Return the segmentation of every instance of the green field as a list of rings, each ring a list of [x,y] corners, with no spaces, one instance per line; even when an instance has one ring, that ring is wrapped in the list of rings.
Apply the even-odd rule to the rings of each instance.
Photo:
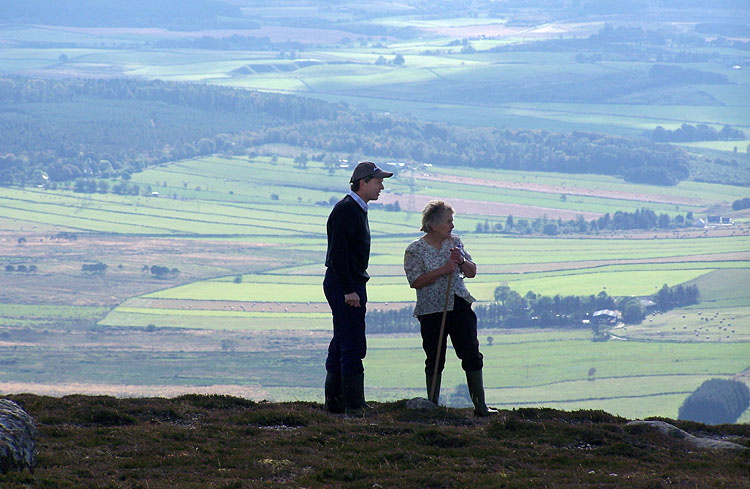
[[[330,312],[310,313],[287,313],[283,314],[261,311],[262,307],[258,307],[258,311],[251,312],[220,310],[184,310],[119,307],[97,324],[104,326],[114,326],[141,327],[148,326],[222,330],[261,331],[272,331],[281,332],[311,329],[318,330],[329,328],[331,323]]]
[[[731,376],[748,367],[748,347],[746,343],[694,345],[666,343],[615,342],[595,343],[584,333],[548,332],[531,339],[511,333],[486,330],[480,332],[481,349],[485,357],[485,373],[488,401],[505,406],[549,406],[568,410],[594,405],[601,406],[609,412],[631,417],[658,415],[675,417],[682,400],[707,378]],[[383,339],[385,346],[379,347],[381,340],[377,337],[369,341],[370,350],[366,362],[368,384],[374,392],[380,393],[379,385],[398,385],[408,387],[408,391],[391,388],[383,389],[383,396],[393,399],[422,395],[424,360],[419,338],[415,336],[394,341]],[[443,381],[443,393],[466,381],[453,352],[449,350]],[[485,338],[490,333],[494,339],[492,346],[487,346]],[[587,373],[593,368],[596,373],[591,376]]]
[[[608,272],[606,267],[602,270],[547,273],[516,275],[504,274],[490,275],[467,282],[478,300],[490,301],[497,286],[506,282],[512,289],[525,292],[529,290],[546,295],[554,295],[563,291],[568,295],[590,295],[605,290],[616,296],[633,295],[649,295],[664,284],[677,285],[713,271],[710,267],[692,270],[660,270],[656,267],[644,266],[642,270]],[[277,274],[278,282],[268,282],[263,275],[257,283],[252,276],[240,284],[223,281],[210,281],[191,284],[150,294],[145,297],[191,300],[267,302],[324,302],[320,283],[296,283],[300,277],[293,281]],[[368,296],[372,302],[399,302],[405,300],[405,294],[412,298],[414,293],[408,289],[408,284],[401,274],[396,276],[378,276],[373,278],[368,288]]]
[[[260,272],[244,275],[239,285],[231,275],[157,291],[145,297],[191,300],[298,303],[309,302],[324,303],[320,282],[322,258],[311,263],[295,262],[295,257],[313,253],[320,257],[325,249],[324,225],[331,201],[345,192],[343,170],[330,175],[313,161],[306,170],[297,168],[289,158],[258,157],[253,159],[213,157],[164,165],[133,176],[133,182],[159,190],[159,197],[123,196],[31,189],[3,188],[0,204],[14,222],[74,231],[137,234],[148,236],[203,236],[276,246],[284,259],[281,267],[270,264]],[[649,295],[666,283],[671,286],[690,281],[721,268],[747,269],[748,261],[739,258],[750,249],[750,238],[746,234],[682,237],[654,234],[648,239],[631,239],[626,235],[606,237],[589,236],[559,239],[473,233],[475,226],[487,220],[504,221],[503,216],[482,216],[482,205],[487,202],[524,205],[529,202],[544,202],[561,207],[569,206],[572,200],[548,199],[549,193],[533,186],[521,192],[489,191],[498,185],[521,184],[528,177],[534,185],[563,187],[570,192],[607,189],[617,192],[611,197],[598,197],[585,204],[593,212],[653,205],[635,200],[651,193],[656,197],[681,200],[698,199],[707,203],[718,196],[742,195],[742,189],[721,185],[687,182],[655,193],[654,189],[599,176],[527,175],[516,172],[459,170],[455,175],[470,180],[435,189],[431,179],[417,180],[428,184],[440,196],[463,195],[480,213],[456,214],[457,231],[480,268],[478,277],[470,281],[470,288],[479,301],[491,301],[495,287],[504,283],[523,293],[530,290],[541,294],[588,295],[605,290],[612,295]],[[374,208],[370,216],[373,239],[370,292],[371,302],[410,302],[414,293],[407,287],[401,268],[404,247],[418,236],[418,215],[408,212],[387,212]],[[387,182],[391,193],[399,193],[403,202],[409,201],[408,177],[398,176]],[[161,316],[153,324],[161,323],[165,312],[143,309],[126,311],[138,315],[140,325],[147,315]],[[104,324],[127,325],[128,321],[124,310],[115,310]],[[488,192],[476,191],[475,180],[484,181]],[[667,206],[682,212],[698,207]],[[429,170],[430,174],[439,177],[447,172]]]
[[[694,331],[699,327],[695,310],[677,310],[616,331],[617,336],[639,341],[592,342],[589,330],[521,333],[480,329],[490,401],[503,406],[550,406],[568,409],[597,407],[630,417],[657,415],[674,417],[684,397],[709,377],[728,378],[747,368],[750,321],[746,306],[749,299],[742,285],[747,277],[748,259],[727,258],[749,251],[750,239],[743,234],[673,238],[629,239],[623,236],[570,238],[518,237],[472,233],[471,228],[484,217],[458,215],[456,221],[467,247],[480,265],[480,276],[468,282],[471,292],[482,301],[492,300],[494,288],[503,283],[524,294],[528,290],[544,294],[595,294],[604,289],[611,295],[650,295],[664,284],[675,285],[697,281],[704,296],[699,308],[723,307],[722,314],[737,316],[737,333],[729,340],[714,333],[708,340],[703,329],[697,338]],[[140,183],[159,187],[177,198],[142,199],[137,208],[163,219],[163,229],[178,229],[171,221],[185,208],[193,210],[189,219],[210,220],[211,216],[231,216],[232,223],[245,222],[244,233],[227,240],[260,240],[278,247],[286,255],[304,252],[322,255],[326,247],[322,231],[328,208],[308,204],[333,195],[336,177],[311,180],[298,177],[319,169],[294,169],[288,160],[253,160],[254,176],[242,174],[245,162],[215,158],[169,165],[135,176]],[[320,284],[322,273],[321,261],[266,268],[260,272],[243,274],[239,284],[233,274],[156,291],[114,309],[99,324],[106,327],[147,327],[259,333],[291,334],[330,330],[330,318]],[[372,210],[371,223],[374,235],[369,294],[372,307],[391,306],[410,307],[415,294],[407,286],[401,267],[404,247],[415,237],[416,215]],[[387,400],[421,395],[423,353],[416,335],[371,336],[367,364],[370,397]],[[613,188],[625,194],[642,194],[645,188],[590,175],[576,179],[551,175],[533,175],[540,184],[564,184],[568,188]],[[268,386],[265,391],[272,399],[318,399],[317,377],[312,376],[309,384]],[[689,183],[665,190],[670,198],[698,197],[707,201],[726,194],[726,186]],[[269,189],[283,188],[283,179],[307,182],[290,196],[279,193],[283,207],[271,200]],[[458,362],[451,356],[444,383],[446,390],[464,382]],[[309,361],[311,368],[318,369],[322,349],[303,354],[294,352],[296,366]],[[523,182],[523,175],[512,172],[481,173],[498,181]],[[279,227],[276,235],[251,223],[257,215],[271,221],[266,227]],[[491,197],[517,203],[518,193],[502,192]],[[621,205],[622,199],[600,199],[604,208]],[[313,312],[297,312],[295,307],[309,303],[319,307]],[[177,301],[178,308],[164,308],[159,305],[164,300]],[[476,179],[481,174],[463,169],[457,174]],[[223,173],[231,169],[234,181],[224,181]],[[487,345],[486,336],[495,338],[492,346]],[[492,194],[474,193],[475,199]],[[394,178],[392,188],[403,184]],[[112,207],[121,208],[129,198]],[[587,373],[596,368],[593,380]],[[692,320],[679,318],[692,313]]]
[[[295,168],[289,159],[213,157],[176,163],[148,170],[134,176],[132,181],[159,193],[159,197],[121,196],[110,194],[79,194],[63,191],[2,188],[0,205],[6,218],[64,229],[135,234],[175,234],[267,236],[274,241],[290,235],[308,235],[320,230],[330,207],[314,205],[318,202],[339,198],[346,190],[346,170],[339,170],[331,175],[313,161],[306,170]],[[584,175],[577,179],[571,176],[531,174],[525,182],[518,172],[484,171],[456,170],[456,175],[486,182],[484,188],[472,182],[445,184],[416,176],[416,195],[459,198],[480,203],[489,202],[536,208],[536,216],[559,209],[574,212],[602,214],[619,210],[631,212],[645,206],[659,213],[682,214],[691,211],[696,213],[706,205],[717,201],[730,202],[745,195],[741,187],[684,182],[673,188],[662,189],[616,181],[610,177]],[[371,218],[375,235],[417,234],[418,217],[411,213],[389,213],[374,209]],[[504,223],[504,215],[486,215],[473,211],[456,215],[457,229],[468,233],[485,220]],[[384,196],[389,194],[405,208],[410,198],[409,188],[411,177],[408,172],[389,181]],[[581,192],[600,191],[605,188],[612,191],[612,197],[588,197],[574,194]],[[520,183],[529,186],[527,190],[498,189],[496,185],[516,185]],[[651,198],[696,203],[689,205],[647,201]],[[535,184],[560,188],[560,193],[534,189]],[[436,178],[446,174],[446,170],[429,170]],[[566,193],[570,198],[560,199]]]
[[[102,307],[46,305],[42,304],[29,305],[0,303],[0,324],[5,327],[55,328],[64,325],[70,327],[78,323],[88,325],[101,319],[109,313],[109,308]]]
[[[678,407],[687,395],[708,378],[730,378],[748,367],[748,342],[691,344],[687,343],[626,341],[592,342],[587,331],[536,330],[532,331],[480,330],[481,350],[485,357],[484,373],[488,402],[504,407],[543,406],[565,409],[601,409],[630,418],[653,416],[676,417]],[[263,398],[280,401],[297,400],[321,401],[325,343],[306,343],[308,337],[303,330],[286,337],[298,342],[296,347],[288,345],[279,351],[223,351],[218,348],[222,335],[214,330],[210,336],[215,346],[212,350],[181,350],[179,344],[170,349],[151,347],[148,334],[139,334],[143,349],[125,350],[111,346],[106,349],[91,349],[66,343],[65,347],[47,344],[18,346],[5,352],[0,372],[20,383],[42,382],[62,386],[84,381],[94,386],[127,386],[131,395],[138,395],[138,388],[149,389],[162,385],[166,391],[172,386],[222,386],[233,391],[245,388],[261,389]],[[382,401],[424,396],[424,356],[419,335],[370,335],[365,363],[367,399]],[[458,385],[466,382],[453,350],[449,348],[442,390],[445,399]],[[487,336],[493,336],[492,346],[488,345]],[[250,329],[247,334],[261,333]]]
[[[324,225],[330,206],[310,205],[335,198],[344,192],[342,170],[331,176],[313,163],[306,169],[296,168],[290,159],[261,157],[253,159],[215,157],[166,165],[135,175],[133,181],[160,190],[159,198],[106,195],[86,195],[57,191],[4,189],[2,205],[13,210],[18,220],[57,225],[59,229],[175,236],[187,234],[275,245],[287,262],[310,251],[321,256],[325,248]],[[746,268],[749,262],[728,257],[750,251],[750,238],[744,235],[730,236],[638,239],[585,237],[562,239],[472,233],[475,223],[503,216],[456,215],[457,230],[480,267],[480,275],[469,282],[471,290],[480,301],[491,301],[496,287],[504,283],[523,293],[590,295],[605,290],[612,295],[649,295],[666,283],[671,286],[695,279],[720,268]],[[244,274],[239,285],[232,275],[153,292],[145,297],[164,299],[293,303],[304,302],[325,303],[320,285],[322,258],[313,263],[276,267],[271,263],[260,273]],[[393,302],[407,303],[415,297],[405,281],[401,267],[404,247],[419,235],[416,213],[386,212],[375,208],[370,217],[374,237],[371,264],[370,300],[374,303]],[[651,204],[632,200],[654,189],[595,176],[530,175],[536,185],[561,185],[569,191],[612,189],[619,193],[613,198],[599,198],[589,208],[599,212],[625,204],[630,208]],[[162,325],[202,327],[209,312],[178,314],[179,319],[161,310],[124,306],[113,311],[102,325]],[[547,198],[547,192],[523,191],[531,197],[512,192],[471,192],[472,183],[458,183],[439,192],[449,196],[451,190],[480,204],[488,199],[516,205]],[[686,182],[668,190],[668,199],[709,199],[737,189],[721,185]],[[497,184],[522,183],[526,176],[518,172],[480,172],[463,169],[456,176],[485,181],[488,189]],[[211,320],[212,328],[221,328],[224,320],[235,324],[243,312],[223,310]],[[408,183],[402,176],[388,182],[391,192],[405,191]],[[306,320],[303,329],[327,327],[326,320]],[[277,312],[275,317],[293,325],[294,313]],[[266,324],[268,312],[254,318]],[[570,203],[556,198],[559,207]],[[293,188],[285,182],[298,182]]]
[[[217,241],[230,246],[261,246],[268,259],[257,264],[252,272],[232,273],[171,287],[170,282],[112,308],[76,308],[3,305],[0,316],[5,329],[32,328],[31,333],[8,333],[20,336],[15,350],[5,349],[6,362],[0,372],[16,381],[5,388],[53,391],[56,384],[72,390],[81,379],[110,393],[124,382],[131,396],[157,385],[194,386],[225,385],[227,389],[258,389],[271,400],[318,400],[330,317],[320,285],[325,244],[324,226],[331,205],[314,205],[344,193],[345,169],[330,175],[313,161],[306,169],[296,168],[290,158],[209,158],[171,163],[133,176],[133,181],[159,191],[158,197],[77,194],[63,190],[0,188],[6,232],[74,231],[84,236],[128,235],[177,245],[183,240]],[[713,230],[691,234],[662,232],[635,239],[622,234],[567,237],[513,236],[473,232],[477,222],[505,217],[459,213],[456,226],[481,273],[467,284],[479,301],[492,301],[495,287],[504,283],[523,294],[529,290],[547,295],[597,294],[649,296],[664,284],[698,283],[703,299],[698,306],[648,318],[642,325],[615,329],[616,339],[603,343],[591,342],[591,330],[507,331],[480,329],[488,400],[504,407],[543,405],[565,409],[596,408],[629,417],[673,416],[686,396],[710,377],[732,378],[750,366],[750,297],[747,292],[750,238],[739,226],[735,234]],[[414,295],[402,274],[403,249],[419,235],[417,213],[370,210],[373,239],[369,307],[411,307]],[[370,335],[366,361],[368,397],[379,401],[423,395],[423,355],[418,336],[414,335]],[[526,175],[538,184],[563,186],[571,193],[588,189],[617,189],[617,196],[590,198],[584,205],[593,212],[652,205],[636,201],[644,193],[674,199],[699,199],[708,203],[743,192],[732,187],[691,182],[660,190],[595,176]],[[438,190],[450,202],[454,191],[473,200],[479,210],[486,201],[520,204],[536,197],[553,205],[570,205],[572,200],[549,199],[549,192],[471,192],[471,183],[460,183]],[[87,348],[76,347],[75,336],[43,336],[32,332],[39,328],[93,327],[98,331]],[[462,169],[457,176],[484,180],[488,186],[524,182],[524,175],[517,172],[481,172]],[[451,349],[443,386],[445,396],[465,380]],[[388,182],[389,190],[408,203],[408,180],[401,175]],[[682,212],[695,207],[670,204],[661,209]],[[717,329],[732,319],[734,332]],[[18,246],[9,236],[3,246]],[[711,310],[713,323],[704,321]],[[417,181],[432,187],[432,180]]]

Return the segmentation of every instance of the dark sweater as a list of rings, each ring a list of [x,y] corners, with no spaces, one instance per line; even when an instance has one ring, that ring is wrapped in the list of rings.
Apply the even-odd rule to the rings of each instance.
[[[370,232],[367,214],[351,196],[347,195],[334,206],[329,216],[327,223],[328,244],[325,265],[334,272],[345,294],[354,292],[354,284],[366,283],[369,279],[367,272],[370,250]]]

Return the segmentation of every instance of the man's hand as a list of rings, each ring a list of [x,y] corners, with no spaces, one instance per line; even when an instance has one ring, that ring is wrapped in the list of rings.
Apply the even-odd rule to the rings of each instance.
[[[344,296],[346,304],[352,307],[358,308],[361,306],[360,303],[360,299],[359,295],[355,292],[351,292],[353,293],[345,294],[345,296]]]

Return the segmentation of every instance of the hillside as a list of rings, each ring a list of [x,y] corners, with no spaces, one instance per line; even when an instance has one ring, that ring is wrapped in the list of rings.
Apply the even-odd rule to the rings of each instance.
[[[627,426],[627,420],[599,411],[568,412],[543,409],[502,410],[498,420],[474,419],[469,410],[439,409],[430,412],[406,409],[405,401],[377,404],[365,418],[345,418],[324,413],[318,403],[259,403],[227,396],[192,395],[175,398],[123,399],[77,396],[55,398],[26,395],[10,396],[34,417],[39,429],[37,470],[33,473],[0,475],[1,488],[109,487],[162,488],[346,487],[350,488],[579,487],[635,488],[688,487],[741,487],[747,483],[749,450],[701,450],[645,427]],[[728,439],[750,448],[750,425],[725,425],[716,427],[665,420],[693,434],[706,437]]]
[[[681,149],[644,140],[587,132],[564,134],[535,130],[501,130],[432,123],[386,114],[363,113],[343,105],[323,103],[313,99],[191,84],[137,81],[125,79],[103,80],[44,80],[0,76],[0,101],[9,108],[0,117],[0,143],[7,152],[0,157],[0,185],[46,184],[84,178],[128,177],[147,166],[217,152],[238,155],[253,155],[261,145],[279,143],[308,148],[313,158],[334,165],[338,159],[378,158],[450,166],[571,173],[592,173],[618,176],[629,182],[672,185],[691,176],[689,167],[697,165],[696,157]]]
[[[51,2],[47,0],[29,0],[22,3],[4,5],[0,10],[1,16],[11,22],[77,26],[150,26],[158,24],[175,30],[232,25],[250,28],[257,27],[254,23],[237,19],[242,15],[239,7],[221,1],[209,0],[195,0],[188,3],[170,0],[162,0],[158,2],[151,2],[143,0],[134,0],[125,5],[120,2],[107,0],[88,1],[84,0]]]

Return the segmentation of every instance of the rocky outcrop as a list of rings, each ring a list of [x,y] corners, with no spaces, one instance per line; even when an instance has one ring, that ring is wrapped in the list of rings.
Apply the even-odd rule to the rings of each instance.
[[[420,398],[415,398],[411,399],[406,402],[406,409],[417,409],[432,410],[437,408],[438,406],[427,399],[419,397]]]
[[[32,417],[13,401],[0,399],[0,473],[6,473],[11,470],[22,470],[27,467],[32,472],[36,462],[36,453],[35,444],[37,436],[37,430]]]
[[[724,449],[743,450],[748,447],[732,442],[710,438],[698,437],[684,431],[668,423],[661,421],[630,421],[626,426],[643,426],[653,428],[666,435],[674,438],[681,439],[690,444],[698,448],[715,449]]]

